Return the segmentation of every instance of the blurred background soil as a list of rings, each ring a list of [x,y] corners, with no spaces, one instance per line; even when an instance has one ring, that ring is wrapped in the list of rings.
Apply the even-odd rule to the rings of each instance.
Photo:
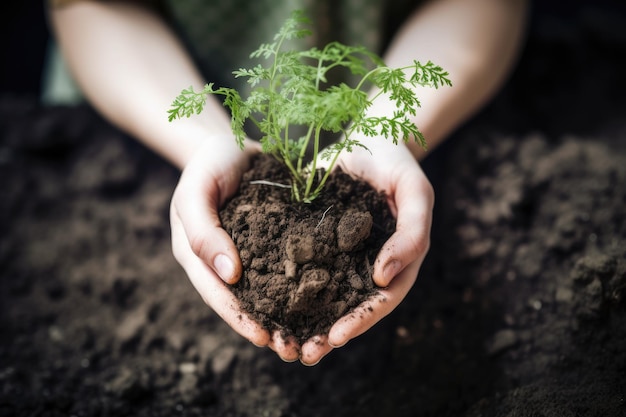
[[[2,67],[0,106],[0,416],[626,416],[626,63],[626,12],[620,2],[544,2],[535,7],[525,50],[510,81],[493,102],[424,162],[437,194],[432,246],[416,285],[399,308],[370,331],[330,355],[314,368],[284,363],[268,350],[254,347],[233,332],[202,301],[172,257],[169,238],[168,204],[179,174],[173,168],[102,121],[88,106],[43,107],[38,104],[40,68],[48,36],[39,2],[5,2],[2,7]]]

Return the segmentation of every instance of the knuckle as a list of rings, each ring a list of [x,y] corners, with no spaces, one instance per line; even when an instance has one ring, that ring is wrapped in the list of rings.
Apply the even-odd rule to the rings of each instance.
[[[426,181],[423,186],[424,187],[422,193],[425,198],[430,202],[430,206],[431,208],[434,204],[435,196],[435,192],[434,188],[430,182]]]
[[[423,234],[425,235],[416,236],[410,239],[409,246],[411,253],[422,255],[426,254],[430,248],[430,236],[427,234]]]
[[[178,263],[182,265],[183,263],[183,252],[179,247],[178,245],[174,244],[172,244],[172,253],[174,258]]]
[[[209,255],[209,249],[208,240],[202,236],[196,233],[194,233],[189,236],[189,241],[191,249],[196,256],[204,260],[208,259]]]

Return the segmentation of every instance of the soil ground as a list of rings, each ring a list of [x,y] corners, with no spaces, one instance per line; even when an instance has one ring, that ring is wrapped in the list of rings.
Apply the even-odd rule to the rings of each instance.
[[[626,416],[626,133],[625,74],[626,17],[590,6],[564,18],[547,13],[533,23],[524,55],[509,83],[494,101],[424,163],[437,193],[432,247],[415,287],[397,310],[367,333],[334,352],[313,368],[284,363],[267,349],[256,348],[240,338],[203,304],[170,253],[168,207],[178,172],[100,120],[88,107],[42,108],[29,98],[1,97],[0,104],[0,415],[14,416]]]

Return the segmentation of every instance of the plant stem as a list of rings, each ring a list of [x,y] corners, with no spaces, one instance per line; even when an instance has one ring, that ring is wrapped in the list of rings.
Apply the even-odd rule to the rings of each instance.
[[[315,129],[314,143],[313,158],[311,164],[311,171],[307,180],[305,191],[303,199],[306,203],[310,201],[309,197],[311,194],[311,190],[315,177],[317,161],[317,156],[319,153],[319,149],[320,133],[322,125],[320,123]]]
[[[313,196],[317,196],[321,191],[330,175],[331,172],[337,161],[339,156],[343,149],[344,148],[340,148],[335,154],[332,159],[325,173],[320,182],[316,188],[313,193]]]
[[[289,160],[290,160],[290,156],[289,154],[290,150],[289,143],[289,124],[287,124],[284,130],[284,159]]]
[[[298,158],[297,168],[298,172],[302,172],[302,164],[304,160],[307,148],[308,148],[308,144],[310,141],[311,136],[313,133],[314,126],[315,125],[311,124],[306,134],[306,136],[301,148],[300,151]]]

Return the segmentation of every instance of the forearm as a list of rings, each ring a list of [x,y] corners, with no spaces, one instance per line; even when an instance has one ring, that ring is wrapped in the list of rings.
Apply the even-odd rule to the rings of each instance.
[[[213,97],[209,97],[206,110],[200,115],[170,124],[167,119],[167,109],[182,89],[191,85],[198,89],[202,88],[204,82],[185,50],[161,18],[149,9],[120,2],[101,3],[85,1],[66,7],[52,9],[50,15],[57,39],[73,74],[84,93],[95,108],[114,124],[138,139],[181,169],[206,137],[231,135],[230,120],[223,107]]]
[[[426,138],[429,149],[435,148],[451,132],[475,112],[494,94],[505,79],[513,64],[522,41],[527,8],[526,0],[440,0],[430,2],[415,12],[396,35],[385,56],[386,63],[391,67],[400,67],[410,65],[414,59],[424,63],[432,61],[449,72],[453,86],[436,89],[425,87],[416,91],[422,105],[413,120]],[[389,102],[375,102],[372,112],[389,113],[393,110]],[[415,143],[409,143],[412,153],[420,160],[426,153]]]

